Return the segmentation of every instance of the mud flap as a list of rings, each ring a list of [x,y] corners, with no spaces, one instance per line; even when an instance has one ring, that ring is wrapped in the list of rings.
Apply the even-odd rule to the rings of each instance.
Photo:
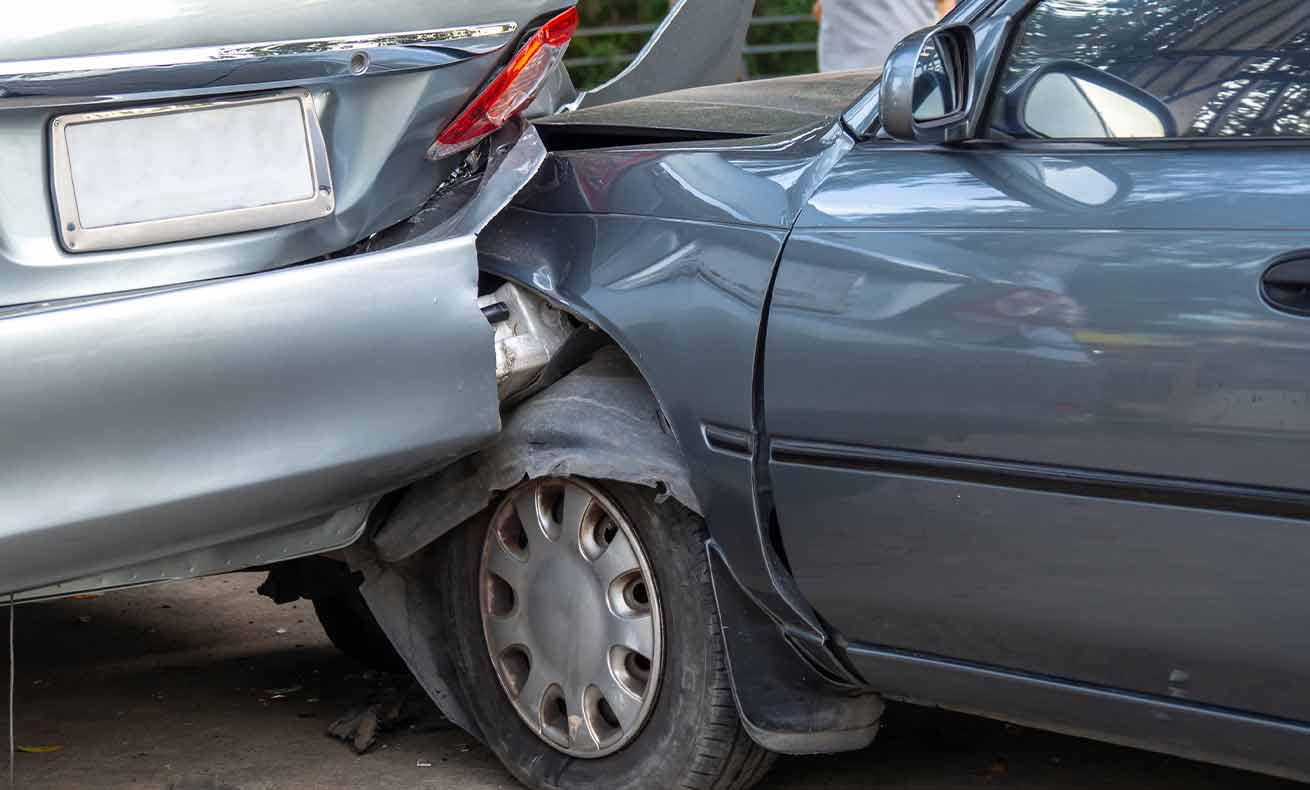
[[[712,541],[708,545],[713,585],[722,623],[722,630],[739,715],[751,738],[769,750],[786,754],[811,754],[858,750],[870,744],[877,734],[884,706],[880,696],[863,687],[851,685],[826,675],[801,655],[779,624],[769,618],[734,579],[719,546]]]

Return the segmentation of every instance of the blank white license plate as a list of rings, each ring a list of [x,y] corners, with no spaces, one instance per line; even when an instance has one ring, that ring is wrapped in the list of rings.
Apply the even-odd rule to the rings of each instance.
[[[74,252],[128,247],[267,228],[330,215],[334,208],[334,197],[322,134],[310,94],[297,90],[238,100],[226,100],[66,115],[53,119],[51,139],[56,210],[64,246]]]

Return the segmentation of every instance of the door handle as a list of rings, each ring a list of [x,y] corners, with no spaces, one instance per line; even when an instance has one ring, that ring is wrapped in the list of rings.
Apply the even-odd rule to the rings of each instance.
[[[1265,297],[1272,307],[1285,311],[1310,316],[1310,258],[1298,258],[1277,263],[1266,271],[1262,279],[1262,289]]]

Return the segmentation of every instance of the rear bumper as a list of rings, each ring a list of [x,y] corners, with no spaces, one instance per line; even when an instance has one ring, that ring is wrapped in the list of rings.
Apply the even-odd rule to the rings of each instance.
[[[476,447],[499,429],[492,331],[476,305],[477,263],[473,233],[376,253],[0,320],[0,498],[6,513],[0,524],[0,592],[21,590],[133,565],[185,551],[233,542],[393,489]]]

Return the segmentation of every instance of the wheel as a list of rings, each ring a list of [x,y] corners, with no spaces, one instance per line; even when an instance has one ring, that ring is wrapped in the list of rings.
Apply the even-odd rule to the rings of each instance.
[[[383,672],[406,672],[407,668],[403,660],[395,650],[372,614],[357,587],[350,586],[332,590],[331,594],[319,595],[311,599],[317,617],[327,636],[336,648],[368,667]]]
[[[574,478],[548,478],[523,483],[502,497],[489,521],[471,522],[450,536],[437,586],[455,635],[450,649],[470,711],[487,743],[517,779],[532,788],[743,790],[761,779],[774,757],[748,737],[736,713],[710,580],[703,521],[671,500],[658,504],[651,489],[609,482],[597,483]]]

